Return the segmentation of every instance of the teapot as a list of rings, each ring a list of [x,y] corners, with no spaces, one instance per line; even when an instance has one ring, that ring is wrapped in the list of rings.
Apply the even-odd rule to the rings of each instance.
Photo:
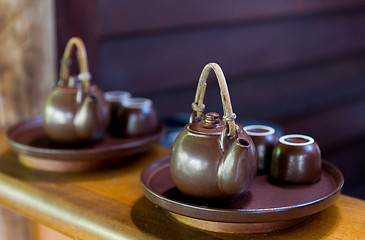
[[[56,88],[51,91],[46,100],[43,110],[43,126],[46,134],[53,142],[61,144],[73,144],[88,141],[94,141],[102,139],[109,124],[110,112],[109,105],[105,99],[101,90],[95,85],[90,83],[91,77],[88,67],[86,51],[82,40],[78,37],[74,37],[69,40],[66,46],[61,63],[59,79]],[[77,76],[70,76],[69,69],[70,57],[74,46],[77,52],[77,56],[80,72]]]
[[[218,200],[223,199],[231,199],[239,197],[248,191],[257,171],[257,159],[255,147],[253,141],[240,125],[235,122],[236,115],[233,112],[226,82],[223,72],[219,65],[215,63],[210,63],[206,65],[201,73],[194,101],[192,105],[193,110],[189,122],[179,134],[175,140],[172,147],[170,157],[170,170],[173,180],[177,187],[181,192],[193,197]],[[203,117],[204,106],[203,101],[207,84],[206,80],[211,70],[214,70],[219,84],[222,103],[224,112],[223,121],[219,120],[219,113],[208,113]]]

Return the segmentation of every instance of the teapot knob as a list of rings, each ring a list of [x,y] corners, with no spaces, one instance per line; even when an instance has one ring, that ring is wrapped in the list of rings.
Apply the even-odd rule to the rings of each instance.
[[[203,127],[206,128],[214,128],[218,125],[220,121],[219,114],[215,112],[210,112],[206,114],[205,117],[204,123]]]

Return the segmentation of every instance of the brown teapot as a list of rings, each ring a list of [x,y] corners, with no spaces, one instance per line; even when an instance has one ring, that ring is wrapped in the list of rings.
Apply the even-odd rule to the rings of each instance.
[[[101,90],[95,85],[90,83],[91,76],[88,70],[88,66],[86,52],[83,42],[80,38],[74,37],[68,41],[61,63],[59,80],[55,89],[53,89],[47,98],[43,110],[43,126],[48,137],[56,143],[65,144],[71,144],[102,139],[109,123],[109,105],[106,101]],[[69,66],[70,58],[73,47],[76,47],[80,72],[77,77],[70,76],[69,71]]]
[[[229,94],[224,75],[218,64],[214,63],[209,63],[204,68],[201,74],[198,85],[194,103],[192,104],[193,110],[189,122],[180,133],[175,140],[171,149],[170,164],[170,170],[174,181],[177,187],[181,192],[194,197],[210,199],[229,199],[238,197],[247,192],[251,183],[256,175],[257,167],[256,151],[253,141],[243,129],[241,125],[235,123],[236,115],[233,113]],[[214,70],[219,83],[224,113],[222,122],[217,113],[207,113],[204,119],[202,115],[204,108],[203,102],[206,86],[206,80],[209,74],[210,70]]]

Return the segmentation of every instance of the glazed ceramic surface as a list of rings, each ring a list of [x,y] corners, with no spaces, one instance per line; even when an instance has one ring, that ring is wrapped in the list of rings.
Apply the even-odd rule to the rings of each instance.
[[[280,137],[278,144],[274,147],[270,175],[275,179],[289,183],[300,184],[312,183],[320,180],[321,176],[321,165],[322,163],[320,150],[318,144],[314,140],[314,139],[308,136],[299,134],[293,134]]]
[[[144,98],[128,98],[123,101],[122,107],[118,109],[117,118],[117,122],[118,126],[115,130],[115,134],[121,136],[133,137],[146,135],[156,130],[159,122],[157,113],[153,103],[150,99]]]
[[[274,128],[264,125],[250,125],[243,128],[252,139],[255,145],[258,161],[258,173],[268,173],[270,170],[272,155],[274,146],[278,143],[278,136]]]
[[[119,128],[120,124],[118,118],[118,112],[122,107],[122,105],[123,101],[131,97],[131,93],[124,91],[109,91],[104,93],[104,96],[110,107],[110,119],[109,130],[112,135],[116,135],[120,132]]]
[[[86,141],[95,141],[103,138],[110,119],[109,105],[105,100],[102,91],[95,85],[90,82],[91,76],[88,70],[87,58],[85,48],[81,39],[75,37],[70,39],[66,47],[61,63],[60,76],[56,88],[52,90],[45,102],[43,110],[43,122],[45,131],[48,137],[58,144],[71,144],[80,143]],[[76,47],[80,70],[80,72],[76,77],[70,76],[68,63],[70,63],[71,55],[73,47]]]
[[[156,205],[173,214],[178,220],[195,227],[211,231],[238,233],[261,233],[279,230],[290,226],[304,220],[308,217],[323,210],[332,205],[339,196],[344,182],[342,173],[330,163],[323,161],[321,176],[321,180],[313,184],[297,185],[292,185],[271,182],[268,175],[259,175],[254,179],[249,192],[233,201],[218,201],[214,202],[196,198],[186,195],[179,191],[172,178],[169,168],[169,156],[157,160],[145,167],[141,174],[141,181],[145,196]]]
[[[62,144],[76,144],[85,141],[94,141],[102,139],[104,137],[106,129],[109,124],[109,107],[103,96],[103,92],[95,85],[91,85],[89,91],[88,96],[83,96],[81,101],[77,101],[77,97],[80,88],[59,86],[51,92],[46,100],[43,113],[44,128],[46,133],[55,143]]]
[[[41,116],[22,122],[8,129],[7,134],[7,139],[11,148],[17,153],[21,163],[27,167],[39,170],[57,172],[75,172],[86,171],[104,168],[113,164],[128,160],[132,155],[144,152],[150,149],[158,142],[163,133],[164,127],[160,124],[156,131],[150,134],[140,137],[128,138],[114,137],[107,133],[101,141],[90,143],[84,143],[83,145],[61,146],[51,141],[45,132],[43,126]]]
[[[171,153],[171,173],[176,184],[181,191],[195,197],[210,198],[215,199],[236,197],[247,191],[256,173],[255,151],[253,143],[247,134],[239,124],[237,124],[237,134],[236,138],[231,138],[224,136],[227,151],[223,151],[221,144],[221,135],[225,130],[225,123],[221,121],[213,128],[209,128],[203,131],[205,122],[201,121],[185,125],[183,130],[177,137],[173,145]],[[225,173],[227,178],[232,178],[231,182],[240,181],[245,185],[238,184],[237,188],[243,189],[235,189],[236,185],[233,183],[231,194],[229,193],[225,194],[220,188],[219,179],[219,170],[223,171],[221,163],[229,157],[232,162],[229,169],[226,168],[227,173]],[[228,146],[232,147],[231,156],[228,151]]]
[[[223,73],[219,66],[215,62],[205,66],[200,77],[193,107],[193,112],[188,123],[174,141],[171,151],[171,163],[170,167],[172,177],[178,189],[182,192],[194,197],[217,200],[220,199],[230,199],[238,197],[247,192],[256,174],[257,166],[256,151],[252,140],[243,129],[240,125],[235,123],[236,115],[233,113],[228,90]],[[221,91],[222,103],[224,112],[223,121],[221,121],[218,113],[210,112],[203,116],[204,105],[203,102],[207,78],[210,70],[214,70],[218,80]]]

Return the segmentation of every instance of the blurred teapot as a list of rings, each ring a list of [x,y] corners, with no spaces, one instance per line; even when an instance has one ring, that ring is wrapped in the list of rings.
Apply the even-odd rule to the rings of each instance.
[[[181,192],[194,197],[210,199],[227,199],[239,197],[247,191],[256,174],[257,166],[256,150],[253,141],[243,129],[241,125],[235,123],[236,115],[233,113],[229,94],[224,75],[218,64],[214,63],[209,63],[204,68],[201,74],[198,85],[194,103],[192,104],[193,110],[189,122],[180,133],[175,140],[171,151],[170,162],[170,170],[174,181],[177,187]],[[204,108],[203,102],[206,86],[206,80],[209,74],[210,70],[214,70],[219,83],[224,113],[223,122],[219,118],[219,114],[215,113],[207,113],[204,119],[202,115]]]
[[[72,144],[87,141],[93,141],[102,139],[109,123],[110,114],[109,105],[106,101],[101,90],[95,85],[90,83],[91,75],[88,70],[87,56],[85,48],[81,39],[77,37],[72,37],[67,44],[61,63],[59,79],[56,88],[52,90],[45,102],[43,113],[43,126],[48,137],[55,142],[61,144]],[[73,47],[76,47],[80,73],[76,76],[70,76],[69,67],[70,58]]]

